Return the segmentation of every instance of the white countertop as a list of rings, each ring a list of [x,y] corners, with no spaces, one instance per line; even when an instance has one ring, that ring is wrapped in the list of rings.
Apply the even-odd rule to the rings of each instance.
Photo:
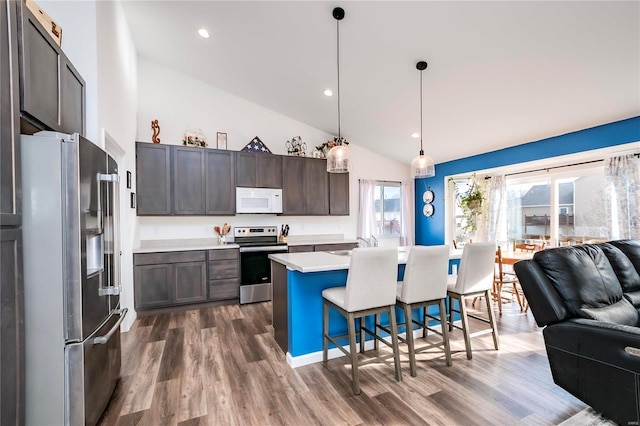
[[[282,264],[288,269],[306,273],[348,269],[350,265],[351,256],[340,254],[334,254],[330,252],[305,252],[301,253],[270,254],[268,258]],[[406,264],[410,247],[398,247],[398,264]],[[460,259],[462,250],[452,250],[450,256],[450,260]]]
[[[148,253],[157,252],[180,251],[205,250],[218,249],[226,249],[239,248],[238,244],[219,244],[217,238],[212,239],[184,239],[176,240],[146,240],[140,241],[140,246],[133,249],[133,253]]]
[[[305,273],[348,269],[350,265],[351,255],[335,254],[328,252],[305,252],[303,253],[270,254],[268,258],[284,265],[289,269]],[[407,247],[400,247],[398,250],[398,264],[406,264],[408,254]]]

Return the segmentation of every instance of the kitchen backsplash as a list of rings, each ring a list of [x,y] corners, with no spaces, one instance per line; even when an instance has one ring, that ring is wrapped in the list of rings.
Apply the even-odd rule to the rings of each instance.
[[[289,238],[297,239],[301,236],[313,236],[331,234],[339,235],[345,238],[355,238],[357,230],[357,219],[355,215],[335,217],[328,216],[308,217],[295,216],[259,215],[253,215],[190,217],[162,217],[142,216],[138,217],[137,235],[134,245],[144,240],[181,239],[208,238],[217,238],[213,226],[221,226],[226,222],[233,228],[237,226],[277,226],[279,230],[282,224],[289,224]]]

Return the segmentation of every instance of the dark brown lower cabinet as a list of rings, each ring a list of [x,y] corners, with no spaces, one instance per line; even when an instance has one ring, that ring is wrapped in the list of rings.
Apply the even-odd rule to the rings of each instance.
[[[175,304],[194,303],[207,300],[206,283],[206,262],[190,262],[188,263],[178,263],[173,265],[173,269],[175,286]]]
[[[240,282],[239,273],[239,249],[217,249],[215,250],[209,250],[208,254],[209,264],[208,270],[209,274],[209,300],[226,300],[239,298],[239,286]]]
[[[167,252],[134,254],[134,296],[136,309],[146,309],[166,307],[207,301],[206,286],[207,281],[206,274],[206,251],[180,251],[178,252]]]
[[[351,250],[352,249],[358,247],[358,243],[352,242],[354,243],[346,243],[326,244],[304,245],[295,245],[289,246],[288,251],[290,253],[310,252],[329,251]]]
[[[239,250],[235,249],[217,249],[206,251],[179,251],[173,252],[139,253],[134,254],[134,287],[135,306],[137,310],[152,309],[194,304],[210,301],[217,301],[235,299],[239,298]]]

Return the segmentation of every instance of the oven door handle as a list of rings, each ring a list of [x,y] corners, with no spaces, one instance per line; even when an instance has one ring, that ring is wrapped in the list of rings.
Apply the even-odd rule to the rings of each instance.
[[[249,247],[240,247],[239,251],[241,252],[239,253],[256,252],[280,252],[284,251],[284,252],[288,251],[288,246],[284,245],[279,245],[281,246],[271,246]]]

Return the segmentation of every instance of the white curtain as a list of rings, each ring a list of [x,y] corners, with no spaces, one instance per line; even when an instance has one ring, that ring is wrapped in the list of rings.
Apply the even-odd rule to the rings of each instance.
[[[403,182],[401,189],[402,204],[401,209],[401,228],[402,226],[400,241],[400,245],[405,246],[410,246],[414,244],[413,238],[414,226],[415,198],[414,200],[414,182]]]
[[[610,235],[612,239],[636,239],[640,238],[640,183],[639,164],[640,160],[635,155],[626,155],[607,159],[605,166],[605,174],[612,185],[613,192],[615,203],[612,207],[612,231]]]
[[[507,238],[506,203],[506,180],[504,176],[491,176],[487,193],[487,197],[482,207],[482,212],[478,220],[475,238],[478,242],[487,242],[494,241],[498,244],[506,242]]]
[[[375,199],[374,201],[376,181],[368,180],[360,180],[359,189],[359,204],[358,227],[358,236],[369,240],[372,235],[379,235],[376,224]]]

